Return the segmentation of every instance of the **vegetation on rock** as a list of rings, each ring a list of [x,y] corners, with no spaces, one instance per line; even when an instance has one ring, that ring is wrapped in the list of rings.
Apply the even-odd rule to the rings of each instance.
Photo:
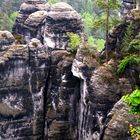
[[[124,57],[125,55],[124,60],[123,58],[118,66],[118,71],[119,73],[123,73],[127,67],[127,65],[129,69],[130,68],[134,65],[137,67],[140,66],[140,34],[136,35],[134,39],[132,39],[132,31],[131,29],[130,31],[130,26],[128,26],[129,29],[128,29],[126,34],[125,35],[122,43],[124,47],[124,50],[123,51],[125,52]],[[132,29],[132,24],[131,27]]]
[[[70,47],[70,51],[73,53],[77,53],[76,52],[81,43],[81,37],[78,35],[71,32],[67,32],[67,34],[70,40],[69,39],[68,46]]]
[[[129,67],[129,68],[133,65],[139,65],[140,63],[140,56],[136,55],[128,55],[130,56],[126,56],[123,60],[122,59],[119,65],[118,66],[118,71],[119,73],[123,73],[127,67],[128,65]]]
[[[136,119],[132,119],[132,122],[130,122],[130,133],[133,138],[137,138],[140,139],[140,125],[139,127],[140,121],[140,90],[138,89],[134,90],[130,95],[123,96],[122,98],[130,108],[129,113],[133,114],[134,115]]]

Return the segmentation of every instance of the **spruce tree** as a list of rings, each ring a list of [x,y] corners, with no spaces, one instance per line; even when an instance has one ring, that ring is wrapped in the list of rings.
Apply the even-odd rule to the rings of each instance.
[[[101,11],[101,15],[102,15],[100,19],[98,20],[97,21],[93,26],[95,26],[95,29],[98,25],[98,28],[103,28],[105,31],[105,36],[106,42],[105,46],[106,50],[105,48],[106,56],[106,60],[108,60],[108,36],[109,30],[112,24],[116,25],[115,24],[116,20],[114,19],[116,19],[114,11],[118,10],[120,6],[120,1],[118,0],[96,0],[96,2]]]

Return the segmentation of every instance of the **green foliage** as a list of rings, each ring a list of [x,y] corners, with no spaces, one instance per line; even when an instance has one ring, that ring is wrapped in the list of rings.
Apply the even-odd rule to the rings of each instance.
[[[86,10],[84,10],[92,14],[93,12],[94,5],[94,1],[92,0],[87,0],[87,3]]]
[[[70,48],[72,53],[75,53],[80,45],[81,44],[81,40],[80,36],[71,32],[67,32],[67,34],[70,40],[69,39],[68,45]]]
[[[107,14],[103,13],[102,14],[94,19],[92,23],[92,30],[93,28],[95,32],[96,31],[102,29],[102,32],[103,30],[105,35],[105,30],[106,28],[105,23],[106,25],[105,21],[106,19],[106,15]],[[122,21],[118,18],[117,20],[114,16],[113,18],[110,17],[108,26],[110,30],[114,25],[116,26],[120,24],[121,22]]]
[[[108,29],[113,28],[111,27],[117,24],[113,24],[118,22],[120,21],[119,17],[117,13],[120,7],[120,5],[121,5],[119,0],[110,0],[106,1],[100,0],[96,0],[97,5],[101,10],[100,15],[97,16],[100,17],[96,20],[94,24],[95,28],[98,27],[98,28],[100,27],[105,28],[105,23],[106,25],[105,21],[107,17],[107,12],[109,12],[109,26],[110,28]]]
[[[14,12],[9,15],[8,14],[3,12],[4,13],[1,13],[0,27],[0,30],[7,30],[12,31],[12,28],[15,22],[16,18],[18,14],[17,12]]]
[[[138,89],[134,90],[130,95],[123,96],[123,98],[122,98],[127,104],[127,105],[131,107],[130,112],[136,114],[140,114],[140,90]]]
[[[130,128],[129,130],[132,137],[133,138],[138,138],[138,140],[140,139],[140,127],[138,126],[134,127],[131,123]]]
[[[84,23],[85,31],[86,35],[91,35],[91,32],[93,28],[93,24],[94,18],[93,14],[92,14],[88,12],[84,12],[82,15],[82,19]]]
[[[90,5],[94,5],[94,7],[98,10],[94,11],[92,10],[92,12],[91,13],[91,9],[94,9],[93,8],[89,8],[91,7],[87,5],[87,8],[85,12],[83,13],[82,14],[82,18],[84,22],[85,32],[87,36],[91,36],[91,35],[98,38],[98,37],[101,38],[105,38],[106,23],[105,22],[107,17],[106,12],[107,9],[106,8],[105,1],[100,0],[96,0],[96,4],[92,1],[94,0],[88,0],[93,2],[88,2],[92,4]],[[119,1],[110,0],[107,6],[109,9],[109,22],[108,26],[110,30],[113,26],[118,24],[119,22],[120,24],[120,18],[118,16],[117,11],[120,5]],[[94,29],[94,33],[93,31]]]
[[[1,3],[2,8],[1,6],[0,8],[1,12],[0,13],[0,30],[7,30],[12,31],[13,24],[15,23],[16,15],[17,17],[17,12],[13,10],[17,10],[16,5],[18,8],[19,6],[19,5],[17,6],[17,4],[21,3],[22,0],[7,0],[2,2]]]
[[[132,120],[134,121],[130,124],[130,130],[129,128],[130,133],[133,138],[137,138],[140,139],[140,125],[139,127],[140,119],[140,90],[138,89],[134,90],[130,95],[123,96],[122,98],[130,108],[129,112],[135,116],[137,118]]]
[[[10,14],[10,18],[12,22],[15,22],[17,15],[18,17],[18,13],[19,12],[15,11]]]
[[[93,49],[94,51],[95,49],[95,48],[99,51],[101,51],[104,47],[105,41],[106,40],[102,39],[93,38],[93,36],[89,36],[89,37],[87,41],[88,42],[83,42],[84,48],[88,48],[91,53]],[[78,47],[79,47],[82,42],[81,37],[79,35],[72,33],[68,32],[67,34],[70,39],[68,43],[68,45],[71,49],[72,52],[76,52]]]
[[[136,36],[135,39],[133,39],[130,43],[128,47],[128,51],[133,53],[137,52],[135,53],[140,53],[140,34]]]
[[[132,65],[130,66],[135,65],[139,65],[140,63],[140,56],[136,55],[131,55],[133,56],[126,56],[120,63],[118,67],[118,71],[117,69],[118,73],[123,73],[128,65]]]
[[[133,39],[133,35],[132,37],[133,31],[133,24],[129,24],[125,33],[124,37],[123,38],[122,45],[121,45],[124,50],[124,51],[128,51],[128,47],[130,43]]]
[[[90,36],[88,39],[88,45],[91,46],[96,47],[98,51],[101,51],[104,47],[105,41],[106,40],[102,39],[93,38],[93,36]]]
[[[108,0],[108,2],[106,1],[100,0],[96,0],[98,6],[103,10],[105,10],[109,8],[111,10],[116,10],[120,8],[121,4],[119,0]]]
[[[123,60],[122,59],[118,67],[118,71],[119,73],[123,73],[127,66],[131,66],[132,67],[133,65],[140,66],[140,34],[139,34],[135,37],[136,38],[132,37],[132,24],[129,25],[123,40],[123,43],[122,43],[124,47],[124,52],[127,53],[127,54],[126,58],[125,56]],[[128,55],[128,52],[130,54]]]
[[[113,20],[117,18],[117,16],[118,15],[113,13],[117,13],[114,11],[118,10],[119,6],[119,0],[105,0],[107,1],[100,0],[96,0],[97,4],[101,11],[101,13],[98,19],[96,20],[94,20],[94,24],[93,25],[94,29],[99,29],[100,27],[103,31],[104,29],[105,35],[104,37],[106,41],[105,53],[106,59],[107,61],[109,56],[108,51],[108,42],[109,40],[108,35],[109,31],[113,24],[114,27],[114,22],[112,22],[116,20]],[[118,18],[119,20],[119,15]],[[115,14],[116,16],[114,16]]]

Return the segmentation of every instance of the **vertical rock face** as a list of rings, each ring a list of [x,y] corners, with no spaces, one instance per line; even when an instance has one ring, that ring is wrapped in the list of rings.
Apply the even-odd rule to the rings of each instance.
[[[67,44],[69,39],[66,32],[72,32],[81,35],[83,31],[83,27],[80,16],[71,6],[67,4],[62,2],[55,4],[50,7],[49,5],[44,3],[39,4],[35,2],[32,4],[28,1],[22,4],[20,8],[20,14],[17,19],[16,23],[14,27],[13,32],[25,36],[24,39],[28,42],[31,38],[35,37],[41,40],[46,47],[53,49],[60,49],[63,51],[53,51],[51,54],[49,76],[47,80],[47,84],[45,94],[46,110],[45,109],[46,122],[46,127],[47,131],[45,136],[49,140],[56,140],[67,139],[71,140],[76,139],[77,127],[77,120],[75,116],[77,116],[77,104],[79,96],[79,80],[72,75],[71,68],[72,62],[74,58],[69,59],[67,50]]]
[[[73,9],[70,5],[69,5],[65,3],[61,2],[53,5],[48,13],[45,24],[45,30],[43,31],[44,41],[44,45],[45,43],[48,47],[53,48],[66,49],[68,40],[67,33],[67,32],[71,32],[81,35],[83,31],[83,28],[81,22],[81,18],[79,14],[74,10]]]
[[[46,116],[48,133],[48,140],[63,140],[61,139],[68,140],[76,140],[77,125],[77,121],[78,121],[76,117],[78,114],[77,110],[78,108],[79,92],[79,88],[80,84],[78,78],[77,78],[72,75],[71,68],[72,63],[73,59],[72,56],[70,59],[67,55],[67,51],[55,51],[52,53],[51,62],[51,67],[49,83],[47,90],[47,97]]]
[[[39,40],[34,39],[27,45],[18,45],[14,44],[10,46],[4,52],[0,57],[0,78],[1,76],[0,83],[0,139],[5,140],[39,140],[43,139],[44,127],[44,96],[43,91],[45,86],[46,78],[48,73],[48,69],[49,63],[47,55],[44,50],[44,46],[40,42]]]
[[[80,16],[71,6],[65,3],[60,3],[56,4],[51,7],[43,1],[27,1],[21,5],[19,15],[17,18],[13,31],[15,35],[22,35],[27,45],[16,45],[14,38],[12,43],[9,38],[8,43],[2,44],[3,38],[1,39],[2,49],[6,44],[7,48],[3,52],[0,58],[2,68],[0,72],[1,76],[0,84],[1,96],[0,110],[1,116],[1,125],[0,127],[1,131],[0,138],[4,140],[41,140],[45,139],[52,140],[60,140],[64,139],[71,140],[76,139],[77,135],[77,116],[78,112],[77,112],[79,96],[79,80],[72,75],[71,68],[73,57],[69,58],[69,54],[66,50],[68,41],[67,32],[73,32],[81,35],[83,28]],[[47,49],[48,47],[62,49],[58,51],[52,51],[51,56]],[[46,45],[42,45],[43,42]],[[54,46],[50,45],[54,44]]]
[[[116,103],[111,111],[110,113],[109,111],[107,118],[109,121],[106,128],[104,132],[104,136],[103,139],[106,140],[112,139],[117,140],[125,140],[132,139],[126,130],[129,130],[129,125],[128,123],[130,120],[129,116],[128,111],[129,110],[125,103],[121,100]],[[116,124],[118,125],[115,125]]]
[[[80,81],[81,85],[79,106],[78,125],[78,134],[77,139],[80,140],[94,140],[105,139],[107,140],[106,135],[104,138],[104,131],[106,124],[108,121],[107,115],[114,105],[120,98],[125,91],[124,90],[124,86],[126,86],[125,88],[130,90],[126,91],[131,93],[131,86],[128,80],[124,80],[124,83],[119,82],[118,78],[115,72],[116,63],[112,60],[111,59],[108,63],[104,63],[101,67],[99,64],[96,59],[85,55],[86,54],[81,54],[79,50],[74,61],[73,60],[72,70],[73,74],[77,77],[81,79]],[[118,127],[118,134],[120,132],[119,127],[123,127],[124,129],[124,124],[120,124],[120,126],[116,124],[117,126],[114,126],[114,128],[109,128],[114,130],[112,130],[111,134],[116,136],[117,132],[113,134],[115,127],[119,126]],[[115,137],[113,137],[117,140],[121,137],[122,133],[121,132],[119,137],[119,135]],[[108,140],[112,139],[111,135],[110,137],[109,135]],[[127,134],[127,130],[123,132]],[[123,137],[125,138],[128,136],[126,135]],[[118,123],[118,120],[115,121]],[[111,125],[113,125],[111,122],[110,120]],[[106,131],[107,131],[108,134],[108,128]],[[124,121],[123,119],[122,122]]]

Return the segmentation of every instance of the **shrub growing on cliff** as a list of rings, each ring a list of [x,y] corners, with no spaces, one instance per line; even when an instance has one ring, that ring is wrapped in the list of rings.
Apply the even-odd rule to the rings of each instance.
[[[124,40],[123,45],[124,43],[125,47],[127,46],[127,49],[126,47],[125,50],[126,55],[127,53],[126,57],[124,57],[123,61],[122,59],[118,67],[118,71],[119,73],[123,73],[125,70],[127,66],[133,67],[132,66],[134,65],[139,66],[140,64],[140,34],[138,34],[133,40],[132,37],[127,37],[125,35],[124,39],[125,37],[128,39]],[[132,32],[129,30],[131,29],[127,30],[127,34],[128,32],[127,36],[130,35],[131,35]],[[128,54],[129,52],[129,56]]]
[[[120,63],[118,67],[118,70],[116,70],[120,73],[123,73],[125,70],[127,66],[138,65],[140,64],[140,56],[136,55],[131,55],[133,56],[126,56]]]
[[[127,105],[131,107],[130,112],[130,113],[139,114],[140,114],[140,90],[138,89],[134,90],[130,95],[123,96],[123,98],[122,98],[127,104]]]
[[[75,53],[80,45],[81,43],[81,37],[78,35],[71,32],[67,32],[67,34],[69,38],[68,46],[70,47],[70,51],[73,53]]]
[[[128,51],[128,47],[130,43],[133,39],[133,35],[132,37],[133,31],[133,25],[131,22],[127,27],[127,28],[124,35],[121,46],[122,49],[123,47],[124,52]]]
[[[123,96],[122,98],[130,108],[129,112],[135,116],[136,118],[134,121],[133,119],[131,124],[130,122],[130,133],[133,138],[137,138],[140,139],[140,125],[139,127],[140,121],[140,90],[138,89],[134,90],[130,95]]]
[[[91,36],[88,38],[88,43],[89,47],[93,47],[95,45],[97,50],[100,51],[104,48],[105,40],[103,39],[98,39]]]
[[[140,33],[135,37],[136,38],[132,40],[129,45],[128,50],[131,54],[131,52],[134,53],[140,53]]]

